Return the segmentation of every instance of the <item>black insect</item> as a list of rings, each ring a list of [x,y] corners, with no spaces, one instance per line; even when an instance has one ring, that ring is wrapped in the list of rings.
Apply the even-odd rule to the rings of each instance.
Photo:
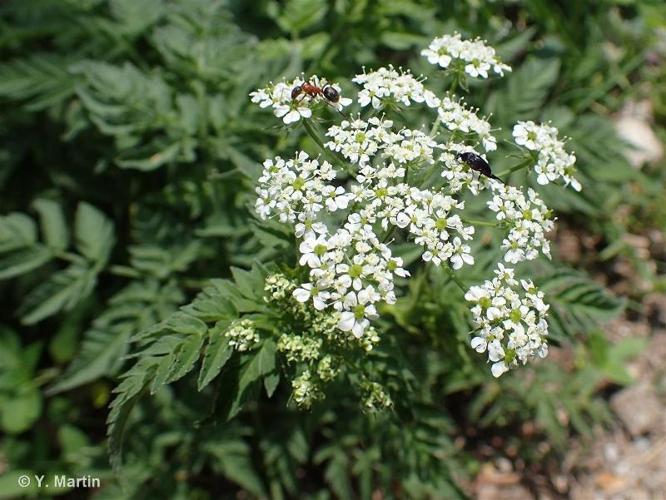
[[[492,174],[491,168],[487,161],[477,154],[470,152],[464,152],[457,155],[458,159],[464,162],[472,169],[487,177],[497,180],[504,183],[500,178]]]

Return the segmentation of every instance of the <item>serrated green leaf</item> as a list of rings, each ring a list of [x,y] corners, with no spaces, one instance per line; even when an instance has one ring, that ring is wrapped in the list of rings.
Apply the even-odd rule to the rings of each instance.
[[[74,80],[66,70],[71,60],[53,53],[45,54],[33,53],[0,65],[0,96],[6,97],[17,100],[25,100],[25,108],[31,111],[37,111],[56,106],[73,94],[74,90]]]
[[[514,123],[519,120],[537,119],[543,105],[549,93],[557,80],[560,66],[559,60],[554,58],[548,59],[542,59],[530,57],[515,71],[507,77],[506,87],[492,94],[487,105],[488,111],[494,112],[503,123]]]
[[[324,0],[287,0],[283,12],[277,19],[279,26],[288,33],[299,33],[311,27],[323,19],[328,9],[328,3]]]
[[[30,246],[37,242],[37,228],[35,222],[29,217],[24,214],[18,213],[12,213],[0,218],[0,252],[7,252],[13,250]]]
[[[266,495],[262,482],[253,465],[251,458],[251,450],[247,444],[239,440],[235,441],[227,440],[204,445],[207,452],[214,456],[223,473],[227,478],[241,486],[249,492],[259,497],[265,497]]]
[[[196,362],[201,357],[201,350],[204,339],[202,335],[191,334],[184,341],[181,348],[178,350],[174,368],[171,372],[167,380],[167,383],[171,383],[180,379],[192,370]]]
[[[623,310],[625,302],[615,297],[583,274],[567,270],[561,270],[539,280],[537,282],[551,306],[550,315],[552,319],[549,323],[555,336],[573,337],[578,331],[585,333],[595,329],[598,323],[613,319]]]
[[[30,292],[22,304],[20,310],[21,322],[26,325],[32,325],[64,309],[69,311],[88,296],[92,291],[96,283],[96,273],[86,268],[75,264],[63,270],[56,272],[46,281]]]
[[[264,387],[266,391],[268,397],[271,398],[280,382],[280,374],[276,371],[264,377]]]
[[[176,361],[179,351],[182,347],[182,344],[178,343],[173,351],[167,353],[158,360],[155,374],[150,383],[150,394],[155,394],[161,387],[167,383],[167,381],[176,368]]]
[[[51,251],[42,245],[33,245],[35,246],[13,251],[0,255],[0,280],[10,279],[35,269],[43,265],[52,259],[53,255]]]
[[[86,339],[83,344],[83,352],[67,371],[61,376],[56,384],[50,388],[48,394],[56,394],[91,382],[103,376],[113,373],[127,351],[129,338],[133,330],[130,322],[123,328],[117,328],[107,332],[102,330],[92,329],[86,333]]]
[[[66,371],[49,390],[49,395],[74,388],[104,376],[114,375],[120,367],[129,347],[129,339],[132,333],[171,314],[179,304],[180,296],[172,295],[170,286],[160,287],[152,281],[132,283],[111,298],[109,308],[96,318],[92,327],[84,333],[80,351]]]
[[[155,366],[154,360],[150,359],[141,360],[123,377],[123,381],[113,390],[116,396],[110,405],[109,415],[107,421],[107,431],[110,461],[115,470],[119,470],[122,460],[122,451],[126,426],[129,416],[141,393],[147,386],[147,380],[154,374]]]
[[[95,264],[96,269],[100,269],[104,267],[108,261],[115,239],[113,222],[104,214],[93,206],[83,202],[79,204],[76,214],[74,230],[76,243],[78,249],[81,253]]]
[[[208,329],[205,323],[199,319],[191,315],[179,311],[170,316],[165,322],[163,326],[167,329],[177,333],[182,334],[201,336],[205,335]]]
[[[33,202],[33,206],[40,216],[40,223],[45,243],[50,247],[59,250],[64,250],[69,245],[69,236],[64,214],[59,203],[46,199],[39,199]]]
[[[204,389],[220,372],[233,353],[233,349],[228,344],[228,339],[224,336],[223,331],[226,325],[219,327],[217,325],[209,333],[210,340],[207,346],[198,379],[198,390],[200,391]]]
[[[267,339],[263,343],[259,350],[241,367],[235,387],[235,396],[228,406],[227,419],[233,418],[242,408],[244,404],[249,398],[250,394],[253,393],[257,382],[264,376],[269,374],[275,369],[276,357],[276,343],[271,339]]]
[[[255,381],[271,372],[275,369],[276,357],[276,343],[271,339],[266,339],[259,350],[243,368],[239,381],[239,385],[241,392],[250,384]]]
[[[210,285],[203,290],[190,305],[183,307],[184,311],[206,322],[215,322],[233,319],[237,317],[238,311],[230,299],[230,289],[228,281],[216,279],[210,281]]]

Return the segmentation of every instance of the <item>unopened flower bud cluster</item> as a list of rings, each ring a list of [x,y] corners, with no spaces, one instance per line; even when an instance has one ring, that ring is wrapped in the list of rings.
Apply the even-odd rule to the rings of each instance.
[[[363,405],[364,409],[369,412],[377,411],[391,407],[393,403],[389,395],[379,383],[370,381],[363,381],[361,384],[364,390]]]
[[[280,326],[281,333],[277,341],[277,349],[298,374],[292,379],[292,399],[300,408],[309,408],[315,401],[323,399],[326,385],[336,379],[343,370],[351,370],[348,360],[361,353],[368,353],[379,340],[376,330],[370,327],[361,339],[336,334],[336,327],[339,321],[339,313],[335,311],[317,311],[296,300],[292,294],[298,284],[281,274],[268,275],[265,281],[266,301],[290,319]],[[363,387],[358,392],[366,393]]]
[[[230,347],[240,352],[244,352],[252,349],[260,342],[260,335],[256,330],[252,321],[248,319],[244,319],[234,323],[231,327],[226,330],[224,334],[228,341]]]
[[[309,409],[315,401],[320,400],[324,397],[323,393],[318,383],[314,381],[311,373],[309,369],[306,369],[292,381],[292,398],[298,407],[305,409]]]

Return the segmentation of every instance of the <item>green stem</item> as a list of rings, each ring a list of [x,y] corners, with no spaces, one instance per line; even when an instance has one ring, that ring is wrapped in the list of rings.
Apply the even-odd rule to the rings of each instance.
[[[534,158],[530,158],[526,160],[517,165],[498,174],[497,175],[502,178],[505,176],[522,169],[530,165],[534,162]]]
[[[112,274],[117,276],[129,278],[136,279],[141,277],[141,275],[138,271],[133,268],[127,266],[117,265],[113,265],[107,270]]]
[[[381,243],[387,243],[389,239],[395,230],[396,226],[395,225],[391,225],[387,232],[382,239]]]
[[[499,227],[499,223],[492,221],[485,221],[470,219],[462,219],[462,221],[468,224],[479,226],[495,227]]]
[[[305,118],[302,122],[306,131],[322,150],[327,153],[328,151],[323,142],[314,128],[310,122]]]
[[[452,76],[453,76],[451,84],[449,88],[449,93],[453,95],[455,92],[458,82],[458,77],[456,73],[454,72]]]
[[[70,263],[78,263],[84,261],[84,259],[77,255],[69,252],[63,251],[57,251],[55,252],[54,253],[55,257],[66,261]]]
[[[328,149],[325,145],[317,131],[311,123],[305,118],[302,122],[307,133],[312,139],[320,148],[323,153],[328,159],[334,163],[341,161],[344,165],[345,160],[341,158]]]
[[[441,123],[441,120],[439,116],[438,116],[429,133],[430,137],[435,137],[435,135],[437,132]]]
[[[448,266],[444,267],[450,278],[463,292],[467,292],[466,288],[460,279],[456,276],[454,271]]]

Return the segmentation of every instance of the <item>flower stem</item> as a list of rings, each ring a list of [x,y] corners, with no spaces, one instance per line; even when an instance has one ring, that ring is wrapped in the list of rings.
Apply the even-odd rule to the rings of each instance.
[[[439,116],[438,116],[431,129],[429,135],[431,137],[435,137],[436,134],[441,123],[441,120]]]
[[[320,148],[323,153],[328,159],[334,163],[341,161],[343,164],[346,163],[344,159],[335,154],[327,148],[325,146],[319,134],[315,128],[308,120],[304,119],[302,122],[307,133],[312,139]]]
[[[456,87],[458,86],[458,78],[457,74],[454,73],[452,76],[452,81],[448,91],[451,95],[455,94]]]
[[[497,175],[502,178],[505,176],[522,169],[528,166],[533,163],[534,159],[530,158],[526,160],[513,167],[502,172],[498,174]]]
[[[462,219],[465,223],[473,225],[492,227],[499,227],[498,223],[494,221],[486,221],[470,219]]]
[[[449,266],[445,266],[445,269],[449,276],[452,281],[464,292],[468,291],[460,279],[456,276],[454,271]]]
[[[310,136],[317,144],[323,151],[329,151],[325,147],[323,142],[319,136],[317,132],[312,125],[306,118],[302,121],[306,131]]]
[[[381,241],[381,243],[387,243],[389,239],[395,230],[396,226],[395,225],[391,225],[384,236]]]

